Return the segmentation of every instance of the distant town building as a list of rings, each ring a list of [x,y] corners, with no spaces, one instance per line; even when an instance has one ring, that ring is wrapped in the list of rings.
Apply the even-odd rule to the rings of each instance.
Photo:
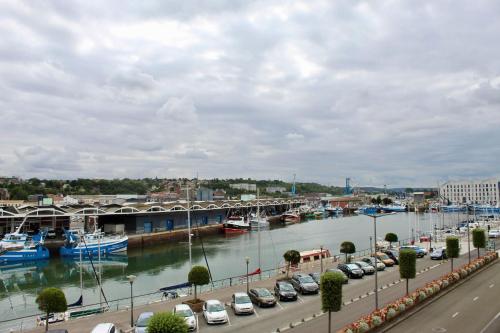
[[[230,184],[230,188],[242,190],[249,191],[256,191],[257,187],[256,184],[244,183],[238,183],[236,184]]]
[[[18,184],[19,184],[22,182],[21,178],[17,177],[12,177],[0,176],[0,185]]]
[[[151,202],[159,202],[159,203],[179,200],[179,193],[175,192],[171,192],[163,191],[161,192],[150,192],[147,197],[146,201]]]
[[[213,195],[214,191],[211,189],[203,187],[201,187],[197,189],[196,196],[196,200],[199,201],[212,201],[213,199]]]
[[[415,205],[421,204],[425,202],[425,192],[413,192],[413,201]]]
[[[23,200],[0,200],[0,207],[17,207],[21,206],[25,204],[25,201]]]
[[[286,188],[284,187],[266,187],[266,192],[269,193],[281,193],[286,192]]]
[[[247,201],[256,200],[256,195],[252,194],[242,194],[241,197],[241,201]]]
[[[10,199],[10,195],[8,189],[6,188],[0,188],[0,200],[8,200]]]
[[[349,208],[357,207],[363,204],[363,200],[361,197],[353,196],[342,196],[340,197],[327,197],[328,199],[329,204],[334,207]]]
[[[500,202],[499,193],[500,195],[500,179],[492,179],[461,181],[449,181],[440,186],[439,193],[442,199],[450,201],[454,204],[468,203],[475,204],[479,204],[498,205]]]
[[[213,194],[213,200],[224,200],[226,196],[226,191],[225,191],[222,189],[216,189]]]

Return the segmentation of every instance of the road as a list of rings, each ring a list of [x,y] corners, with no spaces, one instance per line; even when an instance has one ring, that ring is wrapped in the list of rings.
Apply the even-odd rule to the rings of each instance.
[[[500,262],[497,262],[479,274],[475,275],[469,280],[465,282],[454,290],[433,302],[417,313],[388,331],[391,333],[415,333],[456,332],[479,333],[496,333],[500,332],[500,303],[498,299],[500,295]]]
[[[235,316],[228,305],[227,309],[229,314],[229,324],[208,326],[200,314],[199,319],[199,332],[232,332],[237,331],[242,333],[249,332],[271,332],[310,317],[321,312],[321,303],[319,295],[304,295],[296,302],[278,302],[276,307],[263,309],[257,307],[255,315],[243,316]],[[350,280],[343,290],[343,298],[346,305],[342,311],[332,316],[337,329],[371,311],[374,306],[374,296],[368,293],[373,293],[374,281],[374,276],[367,276],[362,279],[356,280]],[[125,331],[130,327],[130,312],[125,310],[105,313],[101,315],[78,319],[58,324],[52,325],[52,328],[66,328],[72,333],[89,332],[91,328],[100,322],[112,322]],[[381,306],[405,294],[405,283],[400,282],[398,265],[379,273],[379,300]],[[417,271],[432,267],[418,275],[416,279],[410,282],[410,290],[422,286],[427,282],[450,271],[450,262],[432,261],[427,257],[417,260]],[[239,291],[245,291],[246,285],[240,285],[201,294],[202,299],[218,299],[229,305],[232,293]],[[135,318],[140,313],[146,311],[171,311],[173,307],[185,299],[177,299],[172,301],[167,301],[134,308]],[[296,327],[291,331],[298,332],[324,331],[326,324],[326,316],[322,316]],[[253,282],[251,286],[261,286],[272,289],[275,279]],[[455,268],[467,262],[467,256],[462,254],[461,258],[455,259]],[[29,332],[42,332],[43,328],[37,328]],[[331,267],[337,264],[328,263],[326,267]],[[476,256],[474,251],[471,256]]]

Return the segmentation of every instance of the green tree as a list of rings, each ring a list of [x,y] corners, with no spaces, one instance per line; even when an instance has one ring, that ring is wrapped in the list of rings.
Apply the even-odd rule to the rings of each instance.
[[[473,245],[476,249],[477,248],[478,253],[477,255],[479,259],[480,253],[480,248],[485,248],[486,246],[486,239],[485,230],[483,229],[477,228],[472,231],[473,241]]]
[[[298,251],[294,250],[289,250],[285,252],[283,256],[284,260],[287,262],[287,278],[289,275],[289,270],[291,265],[297,265],[300,261],[300,254]]]
[[[393,233],[387,233],[385,236],[385,241],[389,242],[390,243],[390,247],[392,247],[392,243],[394,242],[398,242],[398,238],[397,234]]]
[[[356,252],[356,249],[354,243],[349,241],[344,241],[343,243],[342,241],[340,248],[340,252],[345,254],[345,260],[346,264],[348,260],[347,254],[352,254]]]
[[[416,251],[411,249],[402,249],[399,254],[399,265],[400,277],[406,279],[406,293],[408,296],[409,290],[409,279],[415,278],[416,274]]]
[[[392,204],[393,201],[389,198],[387,197],[383,199],[382,198],[382,202],[384,205],[388,205]]]
[[[451,259],[451,271],[453,271],[453,259],[459,257],[459,241],[458,237],[450,236],[446,238],[446,253],[447,257]]]
[[[50,313],[63,312],[67,310],[67,302],[64,293],[58,288],[51,287],[43,289],[36,299],[36,302],[40,311],[46,312],[46,320],[45,331],[48,331],[48,321]]]
[[[197,296],[197,286],[208,284],[210,281],[209,273],[207,268],[203,266],[193,266],[191,270],[188,275],[188,282],[194,285],[194,302],[198,301]]]
[[[183,318],[179,316],[172,313],[166,312],[160,312],[153,315],[150,319],[147,326],[147,333],[187,333],[189,329],[187,324]]]
[[[342,302],[342,287],[344,279],[343,275],[338,272],[325,272],[321,277],[320,285],[321,291],[322,311],[328,311],[328,332],[331,333],[331,312],[337,312],[341,310]]]

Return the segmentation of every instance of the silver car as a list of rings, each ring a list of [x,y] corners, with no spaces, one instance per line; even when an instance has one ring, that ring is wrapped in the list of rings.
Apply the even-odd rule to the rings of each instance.
[[[357,261],[353,263],[362,269],[365,275],[370,275],[375,273],[375,269],[374,266],[371,265],[366,262],[362,261]]]
[[[250,298],[246,293],[242,292],[239,292],[232,295],[231,306],[233,309],[235,314],[252,314],[254,313],[254,309],[253,304]]]
[[[193,312],[190,307],[186,304],[177,304],[174,308],[172,312],[177,315],[183,318],[188,326],[189,331],[195,331],[197,328],[197,320],[194,313]]]
[[[303,294],[310,293],[317,293],[319,292],[319,288],[318,284],[314,281],[312,277],[307,274],[299,273],[297,273],[292,276],[291,283],[293,285],[296,290]]]
[[[140,314],[136,322],[135,331],[135,333],[145,333],[147,328],[147,326],[150,320],[153,315],[153,312],[144,312]]]

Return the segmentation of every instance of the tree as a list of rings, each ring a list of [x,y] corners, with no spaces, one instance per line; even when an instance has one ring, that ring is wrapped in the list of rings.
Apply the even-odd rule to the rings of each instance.
[[[389,198],[387,197],[383,199],[382,198],[382,202],[384,205],[388,205],[392,204],[393,201]]]
[[[345,254],[345,262],[347,262],[347,255],[355,253],[356,251],[354,243],[353,243],[349,241],[344,241],[343,243],[342,241],[340,248],[340,252]]]
[[[477,247],[478,255],[478,259],[480,255],[480,248],[485,248],[486,246],[486,241],[485,230],[483,229],[477,228],[472,231],[473,241],[473,245],[476,249]]]
[[[43,289],[41,293],[37,296],[36,301],[38,305],[39,310],[46,313],[46,320],[45,331],[48,331],[48,321],[50,313],[63,312],[67,310],[67,302],[64,293],[58,288],[51,287]]]
[[[392,247],[392,242],[398,242],[398,238],[397,234],[393,233],[387,233],[385,236],[385,241],[389,242],[390,243],[390,247]]]
[[[191,270],[188,275],[188,282],[194,285],[194,302],[198,301],[197,296],[197,286],[208,284],[210,281],[209,273],[207,268],[203,266],[193,266]]]
[[[453,259],[459,257],[459,240],[457,237],[451,236],[446,238],[446,253],[447,257],[451,259],[451,271],[453,271]]]
[[[289,270],[291,265],[297,265],[300,261],[300,254],[298,251],[294,250],[289,250],[285,252],[283,256],[285,260],[287,263],[287,278],[289,275]]]
[[[150,319],[147,326],[147,333],[187,333],[189,329],[188,325],[183,318],[179,316],[169,312],[160,312],[153,315]]]
[[[342,302],[342,287],[344,279],[343,275],[338,272],[325,272],[321,277],[320,285],[321,287],[321,295],[322,307],[323,311],[328,311],[328,332],[331,333],[331,312],[337,312],[341,310]]]
[[[409,279],[415,278],[416,274],[416,251],[411,249],[402,249],[399,254],[399,263],[400,277],[406,279],[406,294],[409,295]]]

